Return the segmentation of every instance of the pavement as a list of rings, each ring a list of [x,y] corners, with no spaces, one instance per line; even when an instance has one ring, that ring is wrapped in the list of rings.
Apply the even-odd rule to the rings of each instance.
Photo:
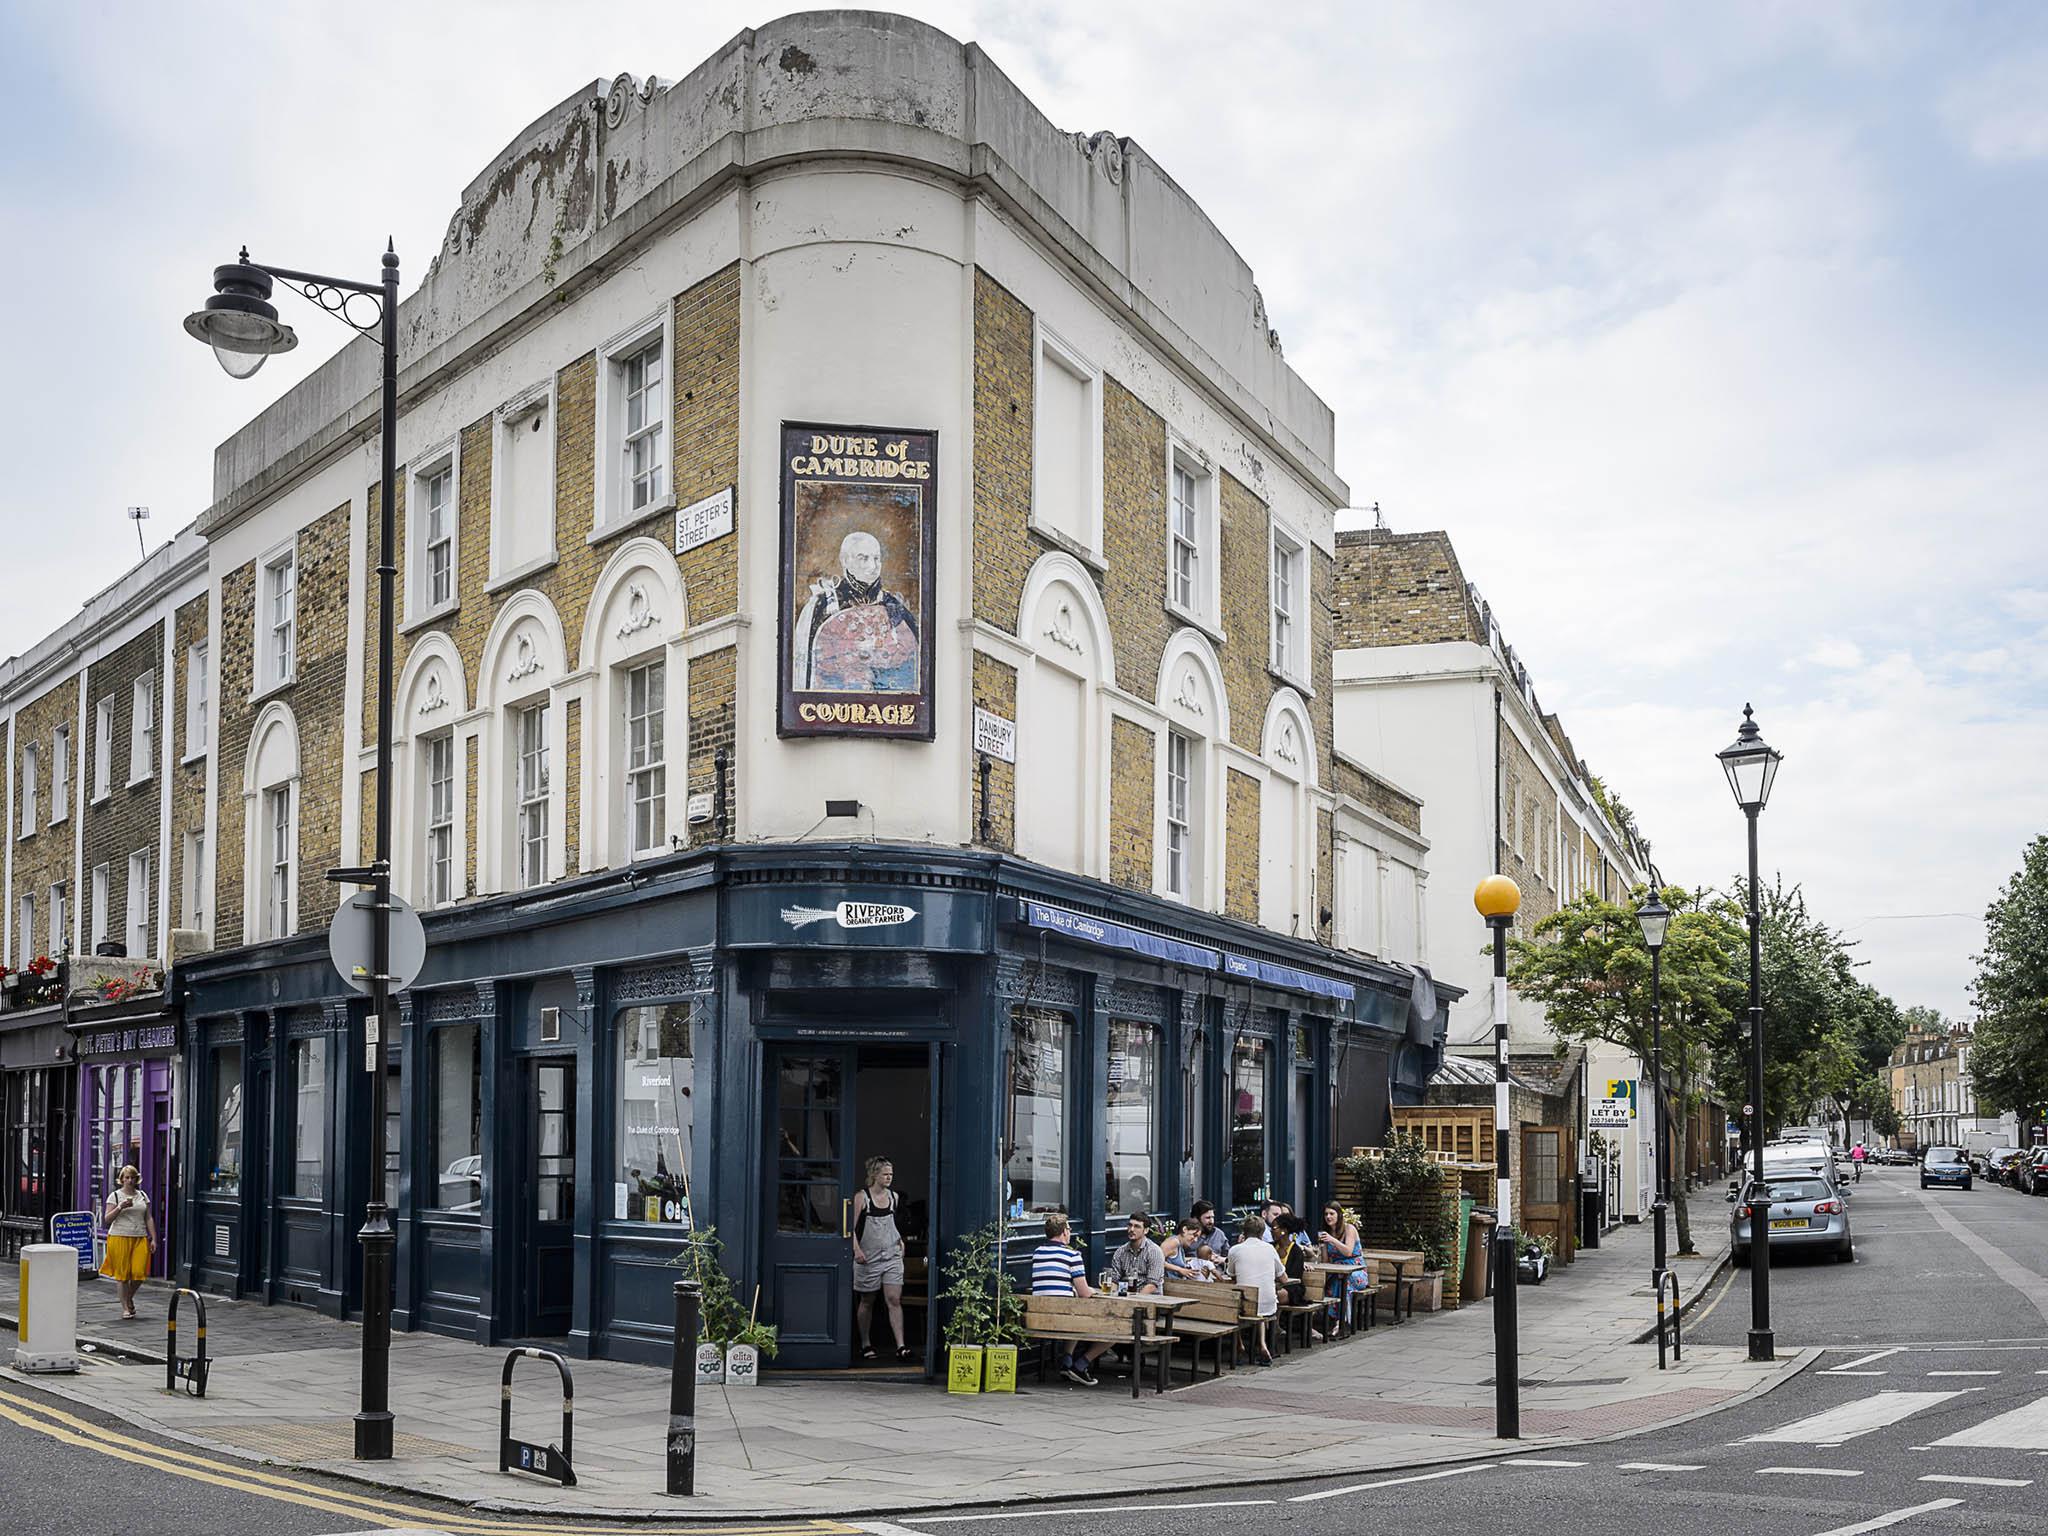
[[[350,1460],[350,1422],[357,1398],[359,1330],[295,1309],[209,1300],[209,1352],[219,1360],[205,1400],[163,1391],[163,1287],[144,1292],[145,1322],[117,1323],[111,1285],[81,1287],[81,1373],[35,1379],[37,1387],[125,1421],[146,1434],[248,1459],[496,1510],[621,1518],[854,1516],[1367,1474],[1588,1443],[1684,1422],[1772,1390],[1809,1363],[1811,1352],[1759,1366],[1738,1345],[1688,1345],[1683,1361],[1659,1373],[1653,1344],[1639,1342],[1654,1313],[1647,1227],[1626,1227],[1519,1295],[1522,1441],[1495,1440],[1493,1309],[1488,1302],[1417,1318],[1285,1358],[1275,1370],[1244,1370],[1133,1401],[1113,1376],[1099,1388],[1027,1384],[1014,1396],[950,1396],[932,1384],[768,1375],[759,1387],[699,1389],[697,1495],[685,1501],[662,1494],[668,1379],[664,1371],[606,1361],[574,1361],[577,1489],[567,1490],[496,1470],[501,1350],[420,1333],[393,1336],[390,1393],[398,1429],[397,1458],[377,1465]],[[1688,1305],[1698,1301],[1725,1265],[1725,1204],[1711,1188],[1692,1203],[1700,1256],[1674,1261]],[[559,1403],[545,1367],[528,1365],[520,1374],[513,1433],[542,1443],[560,1436]],[[0,1310],[17,1293],[12,1266],[0,1265]]]

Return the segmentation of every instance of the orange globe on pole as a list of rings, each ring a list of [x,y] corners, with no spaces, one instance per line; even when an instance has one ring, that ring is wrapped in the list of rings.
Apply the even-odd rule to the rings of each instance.
[[[1519,888],[1511,878],[1500,874],[1493,874],[1482,879],[1475,888],[1474,903],[1481,916],[1489,920],[1511,917],[1518,911],[1521,898]]]

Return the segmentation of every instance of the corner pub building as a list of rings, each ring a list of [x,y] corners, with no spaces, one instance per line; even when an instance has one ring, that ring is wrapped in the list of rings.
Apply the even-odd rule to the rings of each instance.
[[[189,1088],[179,1270],[194,1285],[346,1314],[361,1306],[355,1235],[378,1176],[400,1230],[395,1325],[623,1358],[663,1359],[684,1233],[714,1226],[737,1289],[781,1329],[780,1367],[854,1363],[850,1206],[870,1156],[891,1158],[908,1252],[909,1348],[935,1360],[937,1264],[956,1237],[997,1217],[1070,1210],[1099,1266],[1128,1212],[1323,1195],[1334,1149],[1377,1138],[1438,1062],[1449,994],[1422,974],[1420,802],[1332,750],[1330,663],[1334,420],[1285,362],[1250,273],[1190,199],[1130,141],[1056,131],[980,51],[899,16],[831,11],[743,32],[681,82],[594,82],[532,123],[469,187],[430,272],[402,306],[395,880],[425,918],[429,957],[377,1044],[327,960],[328,868],[364,860],[374,794],[375,348],[356,340],[221,447],[207,514],[221,746],[210,766],[217,948],[176,971]],[[369,1062],[389,1074],[388,1166],[368,1166]]]

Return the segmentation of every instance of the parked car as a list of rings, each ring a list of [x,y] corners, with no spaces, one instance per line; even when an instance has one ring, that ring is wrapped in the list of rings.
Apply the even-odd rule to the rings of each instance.
[[[1961,1148],[1951,1146],[1929,1146],[1920,1167],[1920,1187],[1924,1190],[1934,1184],[1958,1185],[1966,1191],[1972,1188],[1973,1177],[1970,1165]]]
[[[2015,1159],[2011,1176],[2014,1187],[2028,1194],[2048,1194],[2048,1148],[2033,1148],[2023,1158]]]
[[[1768,1240],[1774,1251],[1787,1248],[1826,1249],[1841,1262],[1853,1262],[1854,1250],[1847,1201],[1842,1191],[1827,1178],[1805,1172],[1771,1177],[1763,1186],[1751,1181],[1738,1192],[1731,1187],[1730,1241],[1733,1263],[1744,1268],[1750,1262],[1751,1212],[1761,1212],[1769,1223]]]
[[[2001,1146],[1989,1149],[1983,1155],[1980,1172],[1987,1182],[2002,1183],[2007,1181],[2007,1171],[2012,1163],[2022,1156],[2022,1149],[2011,1146]]]

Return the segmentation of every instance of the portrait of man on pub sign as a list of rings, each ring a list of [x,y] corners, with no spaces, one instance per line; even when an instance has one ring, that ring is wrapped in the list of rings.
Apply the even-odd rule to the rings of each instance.
[[[790,423],[783,426],[782,684],[778,725],[782,735],[847,735],[931,739],[932,637],[928,620],[932,595],[935,447],[932,433]]]

